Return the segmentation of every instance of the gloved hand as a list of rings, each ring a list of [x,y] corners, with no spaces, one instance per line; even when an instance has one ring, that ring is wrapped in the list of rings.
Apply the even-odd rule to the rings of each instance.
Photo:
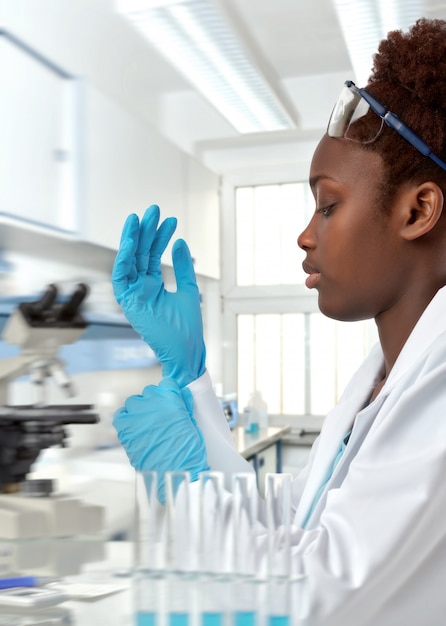
[[[126,399],[125,406],[117,410],[114,415],[113,423],[121,443],[125,449],[131,464],[137,471],[158,471],[158,497],[161,503],[165,503],[165,486],[164,481],[165,471],[188,471],[191,475],[191,481],[197,480],[200,473],[209,470],[204,439],[193,416],[193,398],[189,389],[181,390],[175,380],[166,378],[162,380],[158,386],[150,385],[144,388],[142,395],[133,395]]]
[[[135,213],[128,217],[123,228],[120,245],[112,272],[112,283],[115,296],[129,322],[151,348],[161,363],[163,376],[173,378],[183,387],[202,375],[205,369],[206,352],[204,343],[199,291],[189,249],[184,240],[180,239],[175,242],[172,249],[172,258],[177,287],[177,292],[169,292],[165,290],[160,267],[161,257],[176,228],[176,218],[166,218],[157,229],[160,215],[159,206],[152,205],[146,211],[140,223]]]

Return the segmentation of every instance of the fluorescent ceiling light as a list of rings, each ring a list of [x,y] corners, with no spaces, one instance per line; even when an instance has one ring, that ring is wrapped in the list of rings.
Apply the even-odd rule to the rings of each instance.
[[[423,0],[333,0],[355,74],[355,79],[359,86],[365,86],[371,73],[372,58],[378,47],[379,42],[386,37],[389,31],[399,29],[405,30],[423,15]]]
[[[259,70],[246,54],[229,25],[223,19],[212,0],[167,0],[154,2],[149,0],[118,0],[117,7],[149,41],[240,133],[249,133],[290,129],[297,127],[291,115]]]

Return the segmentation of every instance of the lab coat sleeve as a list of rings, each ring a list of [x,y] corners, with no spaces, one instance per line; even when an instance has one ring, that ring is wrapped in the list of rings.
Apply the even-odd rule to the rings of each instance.
[[[232,474],[240,472],[254,473],[253,466],[239,454],[235,447],[229,426],[212,386],[211,379],[207,369],[202,376],[188,385],[194,400],[194,416],[205,440],[207,455],[207,460],[212,470],[224,472],[226,488],[230,489],[231,479]]]

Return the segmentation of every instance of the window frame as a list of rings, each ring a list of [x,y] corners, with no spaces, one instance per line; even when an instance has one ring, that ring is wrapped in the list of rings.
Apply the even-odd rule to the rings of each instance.
[[[236,282],[236,188],[244,186],[273,185],[292,184],[301,182],[306,184],[306,178],[297,171],[293,175],[278,179],[274,175],[247,180],[242,178],[224,179],[221,186],[221,275],[222,333],[223,346],[222,357],[222,378],[224,393],[237,393],[237,314],[292,313],[319,313],[317,292],[307,290],[304,284],[267,286],[263,285],[253,286],[239,286]],[[294,428],[319,429],[325,416],[287,416],[287,422]],[[272,424],[277,418],[280,422],[281,416],[271,416]],[[295,233],[296,246],[299,233]]]
[[[236,191],[238,187],[307,183],[306,176],[299,176],[298,167],[293,175],[280,178],[271,172],[270,176],[253,177],[248,181],[243,177],[223,179],[220,192],[221,202],[221,221],[220,230],[222,255],[221,260],[221,276],[220,289],[222,320],[221,332],[223,349],[221,364],[223,390],[225,394],[236,394],[238,380],[237,363],[238,359],[237,348],[237,315],[242,314],[305,314],[320,313],[318,305],[318,294],[316,290],[308,290],[304,284],[265,286],[266,285],[242,286],[237,285],[236,258]],[[286,414],[285,420],[295,430],[318,432],[326,415],[307,414],[303,415],[292,415]],[[284,416],[270,415],[270,424],[283,424]],[[307,376],[306,391],[310,394],[311,376]],[[291,234],[296,240],[296,247],[299,233]],[[375,338],[371,336],[370,346]],[[302,262],[304,259],[304,252],[302,252]],[[306,362],[305,367],[310,367]]]

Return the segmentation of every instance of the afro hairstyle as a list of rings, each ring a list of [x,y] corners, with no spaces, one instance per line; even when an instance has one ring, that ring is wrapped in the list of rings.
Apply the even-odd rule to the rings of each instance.
[[[446,21],[434,19],[420,18],[406,33],[399,30],[390,32],[380,44],[377,52],[374,56],[372,71],[366,89],[416,133],[430,148],[435,155],[446,162]],[[383,129],[376,140],[362,146],[366,150],[379,153],[384,161],[385,176],[383,191],[389,200],[401,184],[409,182],[416,184],[429,180],[437,183],[446,195],[446,172],[429,158],[422,155],[394,130],[384,124]]]

